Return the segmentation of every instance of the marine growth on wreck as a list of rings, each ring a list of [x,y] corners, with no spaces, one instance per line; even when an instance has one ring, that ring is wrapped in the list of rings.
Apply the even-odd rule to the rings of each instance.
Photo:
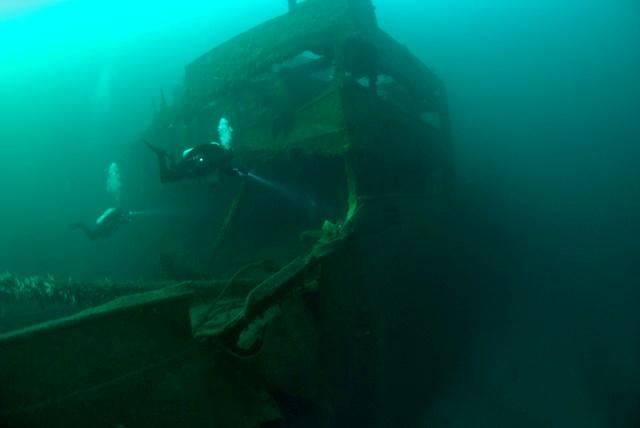
[[[186,65],[181,93],[170,104],[162,96],[156,105],[152,122],[119,164],[110,166],[107,186],[117,218],[109,210],[89,229],[99,238],[128,233],[126,224],[145,213],[124,206],[128,191],[146,195],[164,176],[168,193],[181,191],[172,183],[189,179],[194,186],[210,189],[209,195],[221,209],[198,226],[199,245],[160,255],[165,277],[161,280],[85,281],[47,276],[0,275],[0,315],[8,327],[0,330],[0,420],[15,427],[121,427],[162,426],[273,427],[386,426],[373,409],[393,394],[379,370],[387,352],[388,334],[376,308],[385,304],[373,291],[382,286],[403,287],[393,280],[397,272],[420,269],[399,257],[409,241],[413,252],[428,244],[423,238],[435,220],[434,211],[445,205],[453,184],[450,126],[444,85],[423,63],[379,27],[371,0],[288,0],[289,11],[225,41]],[[159,160],[140,179],[122,182],[119,174],[135,167],[141,158]],[[24,312],[39,313],[38,324],[26,326],[21,320]]]

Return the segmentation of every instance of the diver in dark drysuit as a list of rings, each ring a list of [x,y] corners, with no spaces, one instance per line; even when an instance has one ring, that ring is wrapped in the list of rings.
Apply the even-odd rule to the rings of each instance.
[[[179,159],[175,160],[164,150],[151,144],[147,141],[143,141],[156,155],[158,161],[161,183],[167,183],[179,181],[186,179],[203,179],[220,172],[230,176],[239,176],[243,175],[236,169],[231,167],[231,163],[233,156],[233,152],[217,143],[209,143],[199,145],[184,151],[182,155]]]
[[[91,240],[96,240],[106,238],[110,236],[123,224],[130,223],[131,220],[129,211],[128,213],[119,208],[109,208],[98,218],[92,227],[87,226],[84,222],[77,222],[71,225],[72,230],[80,230]]]

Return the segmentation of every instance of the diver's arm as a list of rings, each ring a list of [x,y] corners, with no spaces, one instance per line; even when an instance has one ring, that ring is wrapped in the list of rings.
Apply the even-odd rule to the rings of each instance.
[[[224,175],[235,177],[246,177],[248,173],[243,172],[236,168],[226,168],[221,170]]]

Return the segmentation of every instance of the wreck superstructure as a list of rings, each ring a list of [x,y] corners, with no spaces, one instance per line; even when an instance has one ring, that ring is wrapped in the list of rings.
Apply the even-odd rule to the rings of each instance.
[[[237,167],[292,190],[293,203],[284,203],[269,187],[247,180],[229,180],[219,202],[226,207],[210,240],[207,260],[213,280],[154,284],[127,297],[126,287],[116,287],[124,297],[69,317],[0,336],[0,378],[11,379],[12,389],[0,389],[0,418],[15,426],[213,426],[240,427],[301,426],[387,426],[374,409],[390,391],[380,373],[388,347],[386,327],[380,317],[382,289],[402,286],[394,272],[404,270],[403,248],[421,249],[420,231],[432,228],[430,212],[446,200],[453,183],[450,126],[444,86],[432,72],[400,44],[378,27],[371,0],[308,0],[298,4],[291,2],[289,12],[242,33],[201,56],[186,67],[183,93],[172,105],[161,104],[145,137],[174,150],[211,141],[219,118],[227,118],[235,129],[233,145]],[[74,284],[64,283],[65,295],[73,295]],[[23,354],[38,356],[25,365]]]
[[[299,191],[317,198],[325,212],[334,221],[345,215],[348,197],[448,192],[452,183],[450,126],[444,87],[434,74],[406,49],[377,26],[374,9],[370,1],[310,1],[297,5],[290,13],[267,22],[226,42],[200,57],[186,67],[183,96],[177,103],[158,112],[154,125],[149,131],[149,138],[184,147],[209,141],[216,136],[217,118],[227,117],[233,125],[237,166],[242,170],[254,170],[278,182],[291,185]],[[314,224],[298,224],[299,230],[284,231],[297,221],[282,212],[258,205],[257,196],[251,203],[254,211],[263,209],[271,215],[271,222],[262,223],[270,230],[279,230],[275,241],[287,237],[296,239],[301,231]],[[243,252],[260,249],[255,239],[248,239]],[[359,188],[349,196],[349,178]],[[248,220],[246,227],[260,227],[260,223]],[[280,248],[288,246],[281,242],[271,242]],[[283,222],[274,227],[279,217]]]

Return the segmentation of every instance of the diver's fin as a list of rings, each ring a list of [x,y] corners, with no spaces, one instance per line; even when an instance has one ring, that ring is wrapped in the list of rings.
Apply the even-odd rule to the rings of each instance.
[[[71,224],[70,226],[70,230],[80,230],[91,240],[95,240],[97,237],[93,231],[87,227],[85,223],[80,221],[81,222],[76,222]]]
[[[165,158],[168,157],[168,152],[158,147],[153,145],[146,140],[143,140],[144,144],[150,149],[159,157]]]

